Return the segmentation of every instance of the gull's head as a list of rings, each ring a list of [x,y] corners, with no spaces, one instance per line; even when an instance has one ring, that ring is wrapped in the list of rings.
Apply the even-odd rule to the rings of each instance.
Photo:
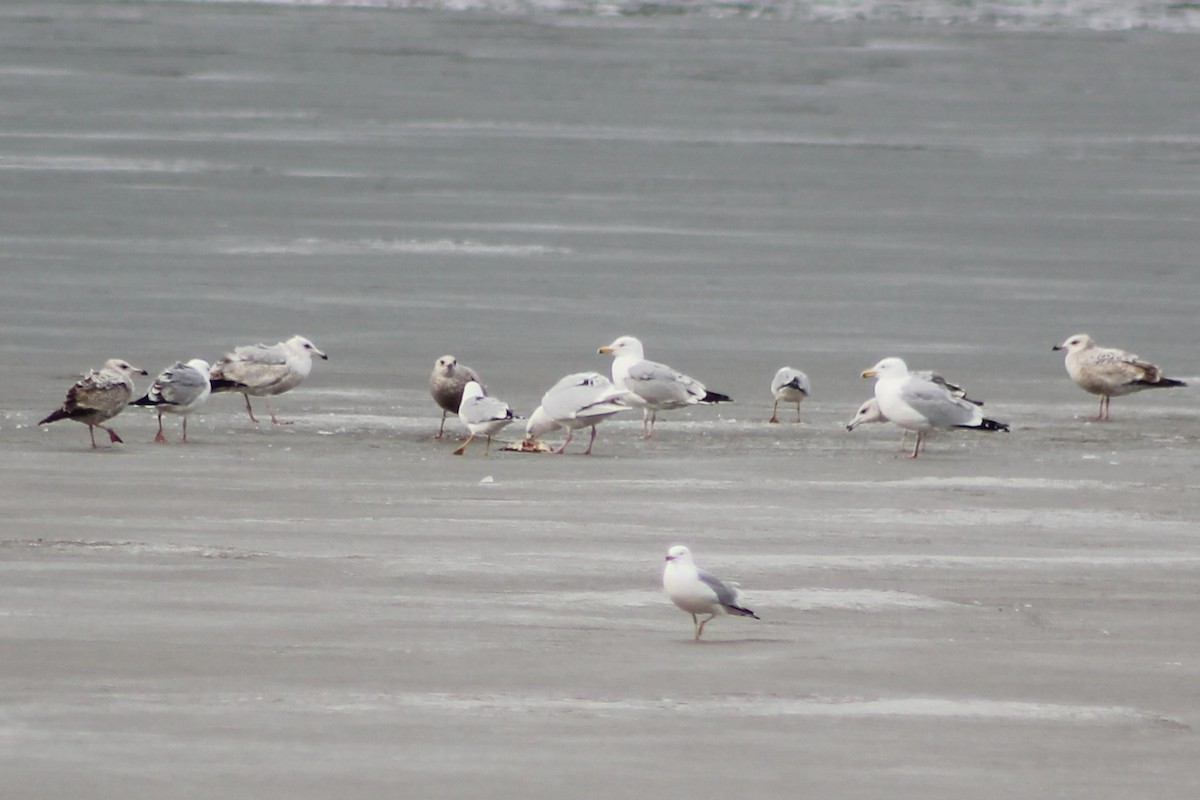
[[[202,359],[190,359],[186,364],[206,376],[209,374],[210,368],[210,364],[206,361]]]
[[[692,559],[690,551],[686,546],[680,545],[673,545],[667,552],[665,559],[668,562],[692,563]]]
[[[103,369],[129,377],[134,375],[147,376],[148,372],[144,369],[138,368],[121,359],[110,359],[105,362]]]
[[[482,398],[486,396],[482,386],[477,381],[469,381],[464,387],[462,395],[462,401],[465,402],[469,400]]]
[[[632,357],[640,360],[644,358],[643,344],[638,339],[632,336],[625,335],[619,337],[609,344],[599,348],[597,352],[600,354],[612,354],[614,358],[627,357]]]
[[[904,361],[897,357],[888,357],[879,361],[876,365],[869,369],[862,372],[860,377],[865,378],[877,377],[882,379],[889,378],[903,377],[908,375],[909,371]]]
[[[286,345],[295,352],[307,352],[310,356],[316,356],[324,360],[328,360],[328,356],[317,348],[311,341],[302,336],[296,335],[287,340]]]
[[[445,376],[451,375],[454,371],[457,365],[457,360],[455,356],[451,355],[445,355],[437,359],[434,369],[435,373]]]
[[[846,431],[851,431],[859,425],[866,423],[882,422],[886,420],[879,407],[878,402],[874,397],[862,403],[855,415],[846,426]]]
[[[1078,352],[1093,347],[1095,343],[1089,335],[1085,333],[1073,335],[1062,343],[1052,347],[1052,351],[1060,351],[1064,350],[1070,353]]]

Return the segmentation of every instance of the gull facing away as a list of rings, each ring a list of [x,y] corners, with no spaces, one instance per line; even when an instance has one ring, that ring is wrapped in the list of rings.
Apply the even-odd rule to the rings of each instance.
[[[621,336],[608,345],[599,348],[597,353],[613,355],[612,382],[616,387],[632,393],[623,399],[630,406],[642,408],[644,417],[643,438],[651,438],[658,411],[675,409],[700,403],[707,404],[732,401],[728,396],[707,390],[703,384],[663,364],[646,360],[642,343],[633,336]]]
[[[478,374],[468,366],[459,364],[454,355],[444,355],[437,360],[430,377],[429,385],[431,396],[442,410],[442,417],[438,432],[434,438],[439,440],[443,437],[446,418],[449,413],[457,413],[461,405],[463,391],[468,382],[473,381],[478,382],[486,395],[486,386]]]
[[[1118,349],[1099,347],[1088,334],[1076,334],[1051,349],[1055,351],[1066,351],[1065,364],[1069,376],[1081,389],[1100,396],[1098,415],[1093,419],[1100,421],[1110,420],[1109,407],[1112,397],[1126,395],[1152,388],[1173,388],[1187,386],[1183,381],[1164,377],[1159,367],[1134,355]]]
[[[155,443],[167,443],[163,429],[162,416],[164,412],[182,416],[182,442],[187,442],[187,429],[188,415],[201,405],[210,395],[211,387],[209,379],[210,364],[202,359],[192,359],[185,363],[180,360],[161,372],[144,396],[132,402],[132,406],[151,406],[157,411],[158,429],[155,439]]]
[[[92,448],[97,448],[93,428],[98,427],[109,433],[111,443],[124,443],[115,431],[102,424],[118,415],[128,403],[133,394],[134,386],[131,377],[135,375],[149,375],[145,370],[133,366],[121,359],[108,359],[100,370],[92,370],[70,387],[61,407],[40,421],[38,425],[49,424],[66,418],[88,425]]]
[[[327,355],[316,348],[312,342],[301,336],[294,336],[275,345],[260,344],[240,346],[213,364],[210,373],[212,393],[238,392],[243,394],[250,419],[257,424],[249,398],[253,396],[269,397],[282,394],[300,385],[311,371],[313,355],[327,361]],[[268,400],[267,407],[273,424],[292,424],[279,420]]]
[[[458,413],[460,419],[469,431],[469,436],[458,448],[453,451],[453,455],[462,455],[475,436],[483,434],[487,437],[487,445],[485,455],[489,454],[492,436],[517,419],[510,407],[501,400],[487,396],[478,382],[470,380],[464,388],[462,401]]]
[[[591,436],[583,455],[590,455],[597,434],[596,425],[618,413],[630,410],[630,406],[623,404],[622,399],[630,394],[627,390],[617,388],[604,375],[594,372],[581,372],[568,375],[561,379],[543,396],[541,404],[533,413],[527,423],[526,438],[532,441],[557,428],[565,428],[568,436],[555,453],[562,454],[572,439],[574,431],[587,427],[591,427]]]
[[[719,615],[737,615],[760,619],[753,611],[745,607],[738,584],[725,582],[707,572],[696,567],[689,549],[682,545],[675,545],[668,550],[663,575],[663,587],[669,597],[676,606],[692,615],[696,641],[700,640],[705,625]],[[707,614],[707,618],[700,620],[696,615]]]
[[[771,384],[771,389],[774,399],[774,404],[770,423],[780,423],[777,414],[777,409],[780,402],[796,403],[796,422],[800,422],[800,403],[809,396],[811,389],[810,381],[804,372],[788,367],[783,367],[776,372]]]
[[[917,458],[925,436],[931,430],[962,428],[987,431],[1009,431],[1007,424],[983,417],[978,406],[954,395],[944,387],[910,373],[904,361],[893,356],[883,359],[871,368],[862,372],[862,378],[877,378],[874,391],[880,412],[890,421],[906,429],[917,431],[917,440],[910,458]]]

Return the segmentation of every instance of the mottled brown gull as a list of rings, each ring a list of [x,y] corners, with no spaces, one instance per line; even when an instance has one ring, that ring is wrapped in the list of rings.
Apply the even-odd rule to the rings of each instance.
[[[93,428],[99,427],[108,433],[112,443],[122,443],[121,439],[113,429],[102,424],[118,415],[129,402],[134,390],[132,375],[149,375],[145,370],[133,366],[121,359],[108,359],[100,370],[93,370],[71,386],[61,407],[40,421],[39,425],[47,424],[66,419],[74,420],[88,426],[92,447],[97,448]]]
[[[1109,408],[1112,397],[1126,395],[1152,388],[1173,388],[1187,386],[1183,381],[1164,377],[1159,367],[1134,355],[1118,349],[1099,347],[1088,334],[1076,334],[1051,349],[1055,351],[1066,351],[1065,364],[1068,374],[1079,387],[1088,392],[1100,396],[1098,415],[1094,419],[1099,421],[1110,419]]]
[[[269,397],[280,395],[300,385],[311,371],[313,355],[325,360],[329,357],[303,336],[294,336],[287,340],[273,345],[260,344],[240,346],[213,364],[210,375],[212,393],[237,392],[243,394],[250,419],[257,423],[249,398],[253,396]],[[267,409],[274,424],[291,424],[278,419],[268,400]]]

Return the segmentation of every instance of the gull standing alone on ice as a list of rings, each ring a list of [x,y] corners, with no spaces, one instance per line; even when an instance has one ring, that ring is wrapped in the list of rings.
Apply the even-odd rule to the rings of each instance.
[[[646,360],[642,343],[633,336],[621,336],[608,345],[599,348],[597,353],[613,355],[612,382],[618,388],[632,392],[624,399],[628,405],[642,408],[644,417],[643,438],[651,438],[658,411],[680,408],[701,403],[707,404],[730,401],[728,396],[707,390],[703,384],[663,364]]]
[[[473,439],[478,435],[485,435],[487,439],[486,456],[490,451],[491,440],[493,435],[517,419],[510,407],[502,401],[485,395],[482,387],[477,381],[469,381],[464,388],[462,400],[458,413],[460,419],[469,431],[469,437],[452,453],[461,456]]]
[[[251,407],[250,396],[270,397],[282,394],[298,386],[311,372],[313,355],[327,361],[327,355],[316,348],[312,342],[301,336],[294,336],[286,341],[270,346],[263,344],[240,346],[213,364],[210,373],[212,393],[238,392],[243,394],[250,419],[257,423]],[[279,420],[268,401],[266,406],[274,424],[291,424]]]
[[[182,442],[187,442],[187,429],[188,415],[203,403],[210,395],[211,387],[209,379],[210,364],[202,359],[192,359],[185,363],[180,360],[161,372],[143,397],[133,401],[130,405],[155,407],[159,426],[154,442],[163,443],[167,441],[163,429],[162,416],[164,412],[182,416]]]
[[[717,616],[724,614],[744,616],[760,619],[753,611],[745,607],[738,584],[725,582],[707,572],[696,567],[689,549],[682,545],[675,545],[668,550],[663,575],[663,587],[669,597],[676,606],[692,615],[696,641],[700,640],[705,625]],[[708,614],[705,620],[697,619],[699,614]]]
[[[1065,364],[1068,374],[1079,387],[1088,392],[1100,396],[1098,415],[1094,419],[1098,421],[1109,420],[1109,407],[1112,397],[1125,395],[1152,388],[1173,388],[1187,386],[1183,381],[1164,377],[1159,367],[1134,355],[1118,349],[1099,347],[1088,334],[1075,334],[1061,344],[1051,347],[1055,351],[1066,351]]]
[[[457,414],[462,402],[463,391],[469,381],[475,381],[480,385],[485,395],[487,391],[486,386],[478,374],[468,366],[459,364],[454,355],[444,355],[436,361],[429,383],[431,395],[443,412],[440,427],[434,438],[439,439],[443,437],[446,418],[449,413]]]
[[[777,410],[779,402],[791,402],[796,404],[796,422],[800,422],[800,403],[809,396],[811,389],[810,381],[804,372],[789,367],[783,367],[777,371],[772,381],[771,388],[774,399],[774,407],[769,423],[778,423]]]
[[[131,377],[135,375],[148,376],[146,370],[135,367],[120,359],[108,359],[100,370],[93,370],[71,386],[61,407],[40,421],[39,425],[47,424],[64,419],[70,419],[87,425],[93,448],[97,448],[93,428],[98,427],[108,432],[112,443],[123,443],[122,439],[109,427],[102,424],[118,415],[125,408],[133,394],[134,386]]]
[[[988,431],[1009,431],[1008,424],[984,418],[976,405],[964,399],[956,397],[943,386],[910,373],[904,361],[893,356],[883,359],[871,368],[862,372],[862,378],[877,377],[874,392],[880,411],[886,419],[904,428],[917,431],[917,442],[910,457],[917,458],[927,432],[937,429],[963,428]]]
[[[591,437],[583,455],[590,455],[597,434],[596,427],[599,423],[618,413],[631,409],[620,401],[630,393],[626,390],[617,388],[604,376],[595,372],[580,372],[565,376],[546,392],[539,407],[534,411],[527,423],[526,430],[527,439],[534,440],[558,427],[567,429],[567,438],[555,452],[562,455],[576,430],[591,426]]]

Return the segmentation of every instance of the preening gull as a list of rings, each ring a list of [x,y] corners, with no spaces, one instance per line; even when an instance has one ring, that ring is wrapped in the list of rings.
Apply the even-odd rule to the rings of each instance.
[[[1051,349],[1057,351],[1066,350],[1065,364],[1068,374],[1079,387],[1088,392],[1100,396],[1099,410],[1095,420],[1110,420],[1109,407],[1112,397],[1125,395],[1152,388],[1173,388],[1187,386],[1183,381],[1164,377],[1159,367],[1134,355],[1118,349],[1099,347],[1088,334],[1076,334]]]
[[[93,428],[99,427],[109,433],[111,443],[119,443],[123,441],[111,428],[102,424],[118,415],[129,402],[134,390],[132,375],[149,375],[145,370],[133,366],[121,359],[108,359],[100,370],[93,370],[71,386],[61,407],[40,421],[39,425],[48,424],[64,419],[70,419],[87,425],[93,448],[97,448]]]
[[[644,417],[644,438],[651,438],[658,411],[681,408],[688,405],[731,401],[728,396],[707,390],[703,384],[663,364],[645,360],[642,342],[631,336],[621,336],[608,345],[598,348],[599,353],[613,355],[612,382],[616,387],[632,392],[624,400],[628,405],[642,408]]]
[[[780,402],[796,403],[796,422],[800,422],[800,403],[809,396],[811,389],[810,381],[805,373],[790,367],[783,367],[776,372],[771,384],[771,389],[774,399],[773,411],[769,423],[778,423],[777,409]]]
[[[444,355],[438,359],[431,374],[429,384],[431,396],[443,412],[440,427],[434,438],[439,439],[443,437],[446,418],[448,413],[457,413],[462,401],[463,390],[468,382],[473,381],[479,383],[486,396],[487,390],[486,385],[477,373],[468,366],[459,364],[454,355]]]
[[[571,440],[575,430],[591,426],[591,435],[588,445],[583,454],[590,454],[596,437],[596,425],[616,414],[631,409],[621,401],[630,394],[627,390],[616,388],[606,376],[593,372],[581,372],[568,375],[561,379],[543,396],[541,405],[534,411],[526,425],[526,439],[534,440],[556,428],[566,428],[567,437],[561,446],[553,452],[562,454]]]
[[[327,355],[316,348],[312,342],[301,336],[294,336],[289,339],[274,345],[261,344],[240,346],[213,364],[210,374],[212,393],[237,392],[244,394],[246,409],[252,421],[257,422],[251,407],[250,396],[270,397],[282,394],[298,386],[311,372],[313,355],[327,361]],[[268,401],[266,406],[274,424],[291,424],[279,420]]]
[[[187,442],[187,429],[188,415],[203,403],[210,395],[211,388],[209,379],[210,365],[202,359],[192,359],[187,362],[178,361],[160,373],[145,395],[130,405],[154,407],[157,413],[158,427],[155,442],[163,443],[167,442],[163,429],[162,416],[164,412],[182,416],[182,442]]]
[[[458,413],[460,419],[469,431],[469,436],[452,454],[462,455],[473,439],[478,435],[485,435],[487,439],[486,456],[490,451],[491,438],[494,434],[517,419],[510,407],[502,401],[485,395],[482,387],[477,381],[469,381],[464,388],[462,401]]]
[[[917,458],[927,432],[937,429],[963,428],[987,431],[1009,431],[1007,424],[983,417],[978,406],[954,395],[943,386],[910,373],[904,361],[894,357],[883,358],[873,367],[862,372],[862,378],[877,377],[874,391],[880,412],[890,421],[904,428],[917,431],[917,442],[910,457]]]
[[[723,614],[744,616],[760,619],[753,611],[745,607],[738,584],[725,582],[707,572],[696,567],[689,549],[682,545],[675,545],[668,550],[663,575],[663,586],[668,596],[676,606],[692,615],[695,633],[695,640],[699,641],[705,625],[717,616]],[[708,614],[707,618],[700,620],[697,615]]]

